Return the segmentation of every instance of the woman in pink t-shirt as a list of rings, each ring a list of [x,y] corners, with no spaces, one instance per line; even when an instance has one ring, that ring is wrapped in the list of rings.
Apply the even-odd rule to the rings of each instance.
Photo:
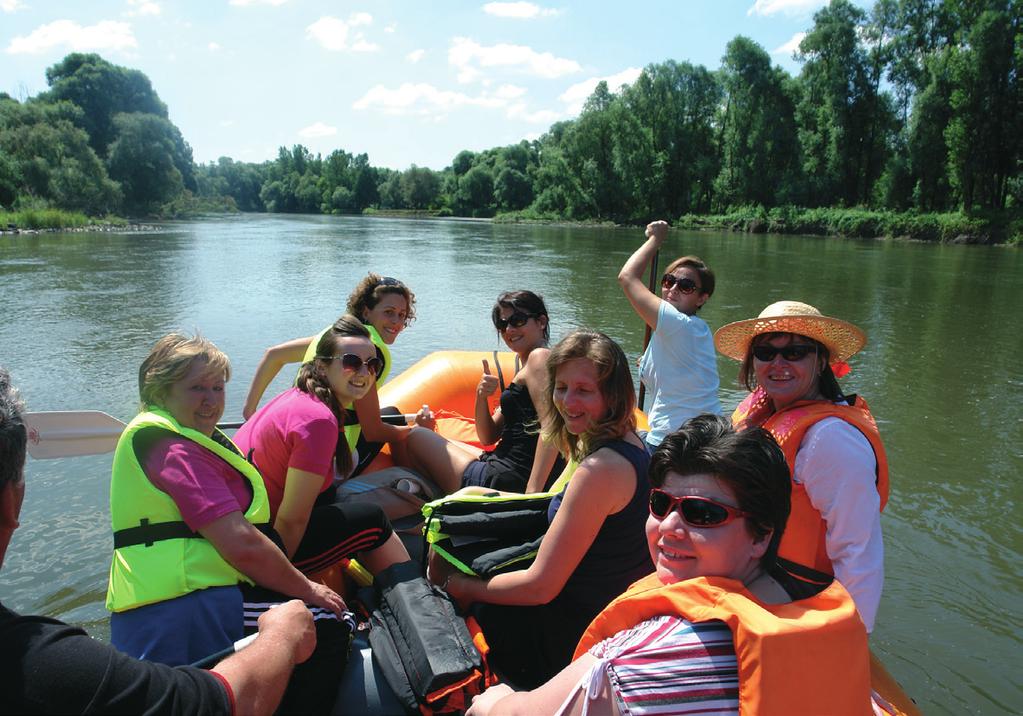
[[[320,338],[314,359],[302,365],[296,386],[279,395],[258,411],[238,431],[234,440],[260,471],[267,489],[273,527],[279,533],[289,558],[304,573],[320,571],[355,553],[372,573],[410,558],[380,506],[370,503],[337,502],[334,474],[347,475],[352,471],[352,455],[341,431],[347,419],[343,406],[363,398],[373,385],[381,364],[366,327],[355,316],[344,315]]]

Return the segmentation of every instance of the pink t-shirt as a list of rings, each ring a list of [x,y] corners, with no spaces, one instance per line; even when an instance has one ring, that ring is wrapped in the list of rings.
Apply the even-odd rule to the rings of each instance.
[[[143,471],[155,486],[168,494],[175,502],[188,528],[198,531],[221,517],[236,511],[244,513],[252,501],[252,489],[245,477],[212,452],[186,438],[168,436],[156,439],[140,458]]]
[[[287,470],[291,468],[324,476],[321,492],[331,487],[334,475],[334,456],[339,436],[339,422],[328,407],[318,399],[294,387],[277,396],[252,416],[235,435],[234,441],[245,455],[252,451],[251,459],[262,474],[268,494],[272,517],[275,518],[283,497]]]

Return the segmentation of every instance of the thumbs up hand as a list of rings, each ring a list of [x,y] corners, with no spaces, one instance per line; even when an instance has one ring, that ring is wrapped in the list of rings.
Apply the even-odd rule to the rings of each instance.
[[[477,388],[477,396],[485,398],[491,396],[498,390],[499,384],[498,378],[490,373],[490,369],[488,361],[484,359],[482,362],[483,369],[483,373]]]

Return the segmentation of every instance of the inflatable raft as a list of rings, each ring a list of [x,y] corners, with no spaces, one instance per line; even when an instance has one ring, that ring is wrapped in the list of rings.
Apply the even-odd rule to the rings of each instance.
[[[443,351],[430,354],[386,384],[380,391],[380,406],[395,406],[402,413],[414,413],[427,404],[437,417],[437,432],[452,440],[457,440],[482,450],[489,446],[480,443],[476,434],[474,417],[475,391],[483,371],[482,362],[487,359],[493,373],[498,375],[502,391],[511,381],[518,369],[517,356],[510,352]],[[399,704],[374,666],[364,638],[357,637],[334,713],[391,713]],[[390,455],[386,447],[371,464],[365,473],[350,480],[343,490],[348,499],[380,499],[395,491],[392,483],[401,477],[418,481],[426,499],[434,495],[437,489],[426,480],[393,469]],[[892,716],[920,716],[920,711],[876,656],[872,653],[871,678],[877,704]],[[397,519],[396,529],[402,533],[401,519],[405,519],[404,532],[410,551],[419,551],[421,543],[416,533],[420,522],[410,514]],[[646,415],[637,410],[637,423],[641,429],[647,429]],[[406,509],[415,506],[416,500],[406,494],[398,497],[409,502]],[[385,507],[391,515],[396,509],[392,504]]]

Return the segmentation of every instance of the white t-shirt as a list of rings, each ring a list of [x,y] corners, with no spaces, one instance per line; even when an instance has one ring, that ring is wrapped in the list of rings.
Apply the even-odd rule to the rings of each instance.
[[[880,497],[876,487],[876,459],[869,441],[858,429],[839,418],[828,417],[812,425],[804,435],[796,455],[793,480],[804,485],[811,503],[820,513],[826,524],[826,551],[832,562],[835,576],[851,595],[868,632],[872,631],[881,595],[884,578],[884,554],[880,518]]]
[[[653,399],[648,414],[650,431],[646,441],[657,446],[668,434],[679,429],[685,421],[702,413],[721,413],[721,405],[718,397],[719,381],[712,333],[707,323],[699,317],[686,315],[667,302],[662,300],[659,307],[657,324],[640,364],[640,377]]]

